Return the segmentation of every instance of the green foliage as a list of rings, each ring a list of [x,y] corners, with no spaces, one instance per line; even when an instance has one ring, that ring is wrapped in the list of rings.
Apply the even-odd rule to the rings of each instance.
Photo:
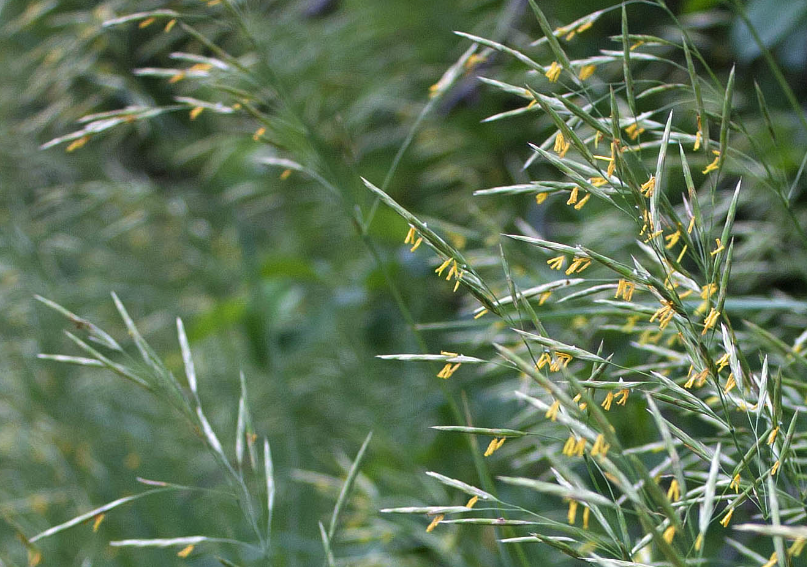
[[[799,38],[795,18],[760,19],[766,3],[687,2],[679,16],[662,2],[584,3],[395,0],[326,2],[177,1],[132,5],[121,0],[98,3],[0,3],[0,60],[7,71],[0,88],[1,271],[2,385],[0,564],[390,565],[509,565],[594,563],[599,565],[794,564],[805,539],[804,354],[807,323],[807,211],[802,197],[806,119],[775,49]],[[795,1],[780,13],[802,14]]]

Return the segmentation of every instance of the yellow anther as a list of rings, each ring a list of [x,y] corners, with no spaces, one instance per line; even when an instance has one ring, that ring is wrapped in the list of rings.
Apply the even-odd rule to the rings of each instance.
[[[649,179],[640,187],[640,191],[642,195],[648,198],[652,196],[655,189],[656,183],[655,176],[651,175]]]
[[[775,441],[778,434],[779,429],[779,425],[773,429],[768,438],[767,443],[768,445],[772,445]]]
[[[673,479],[668,490],[667,495],[668,500],[672,502],[677,502],[680,498],[680,486],[677,479]]]
[[[551,269],[560,271],[562,269],[566,261],[565,256],[561,255],[550,259],[547,263]]]
[[[595,73],[596,69],[596,65],[586,65],[581,67],[578,74],[579,80],[583,81],[591,77]]]
[[[552,421],[556,421],[558,412],[560,407],[559,401],[555,400],[548,410],[544,416]]]
[[[439,523],[444,519],[444,515],[442,514],[438,514],[440,515],[435,516],[431,523],[429,525],[426,529],[426,532],[430,532],[434,530]]]
[[[567,515],[567,520],[570,525],[574,525],[576,518],[578,503],[577,501],[573,499],[569,501],[569,507]]]
[[[570,192],[570,196],[566,203],[567,205],[571,205],[577,202],[579,193],[579,189],[576,185]]]
[[[557,61],[553,61],[552,63],[545,73],[545,75],[551,83],[557,82],[562,70],[562,68]]]
[[[674,526],[669,526],[664,530],[662,538],[669,544],[671,544],[674,538],[676,531],[676,530]]]
[[[580,210],[587,203],[591,196],[590,192],[589,194],[588,192],[574,207],[575,210]]]
[[[704,321],[704,327],[702,331],[702,335],[705,335],[707,331],[715,325],[719,317],[720,312],[712,308],[709,314]]]

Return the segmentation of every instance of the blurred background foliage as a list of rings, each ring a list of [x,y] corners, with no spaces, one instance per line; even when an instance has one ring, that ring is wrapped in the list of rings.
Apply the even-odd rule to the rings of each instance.
[[[25,549],[16,538],[18,530],[29,536],[109,500],[139,491],[136,476],[216,487],[216,469],[185,426],[154,399],[102,371],[70,368],[35,359],[38,352],[68,352],[62,319],[32,300],[35,293],[53,299],[126,340],[108,293],[117,292],[148,339],[177,375],[182,371],[173,318],[184,318],[197,364],[202,397],[223,439],[234,437],[240,370],[246,374],[257,431],[271,439],[278,478],[276,565],[308,565],[323,558],[316,523],[328,513],[349,464],[369,429],[375,436],[337,546],[337,556],[350,565],[503,565],[489,531],[467,528],[428,535],[416,520],[379,517],[379,507],[455,499],[421,473],[428,469],[474,482],[469,448],[451,436],[436,436],[428,426],[453,422],[446,398],[467,406],[475,422],[500,427],[505,418],[495,382],[478,383],[471,372],[440,385],[429,368],[377,361],[376,353],[418,352],[419,347],[389,285],[395,282],[431,353],[466,340],[461,328],[439,334],[428,327],[474,308],[431,275],[433,269],[401,246],[407,227],[395,214],[381,207],[366,239],[358,237],[351,209],[370,205],[358,175],[380,183],[428,99],[429,88],[469,45],[454,30],[495,38],[522,49],[542,34],[523,0],[287,0],[242,2],[253,44],[215,2],[104,2],[0,0],[0,372],[0,564],[25,565]],[[425,216],[460,248],[469,242],[492,247],[516,218],[542,229],[549,221],[530,199],[474,198],[473,190],[526,181],[527,142],[542,141],[552,129],[548,120],[482,123],[486,117],[516,107],[513,99],[480,86],[477,74],[523,84],[523,67],[496,55],[466,75],[423,121],[388,190],[405,207]],[[260,163],[278,151],[252,137],[259,125],[249,113],[173,112],[106,131],[75,151],[38,146],[75,130],[82,116],[132,105],[167,105],[178,95],[208,100],[214,93],[197,83],[136,74],[135,69],[179,66],[171,52],[209,53],[178,27],[166,33],[162,24],[101,27],[104,20],[158,7],[190,14],[194,27],[248,65],[264,57],[286,89],[288,108],[315,133],[321,151],[355,201],[334,196],[298,172],[285,173]],[[239,512],[209,496],[149,498],[108,515],[96,534],[88,524],[42,543],[46,565],[215,565],[210,557],[177,558],[171,551],[116,550],[105,545],[110,539],[198,534],[238,536]],[[734,8],[723,1],[669,2],[721,78],[737,62],[736,105],[754,132],[766,128],[757,110],[753,81],[764,91],[781,148],[759,143],[791,177],[800,167],[806,135]],[[746,5],[749,18],[782,67],[800,102],[807,92],[807,3],[799,0],[753,0]],[[738,285],[753,293],[773,287],[783,294],[803,293],[807,262],[794,261],[787,243],[771,233],[757,261]],[[573,48],[583,53],[606,47],[619,29],[618,12],[602,18]],[[610,3],[541,0],[554,26],[568,22]],[[644,32],[677,37],[678,31],[649,7],[636,3],[631,15]],[[601,238],[559,208],[550,210],[553,234]],[[479,257],[475,263],[501,271],[496,257]],[[743,227],[751,234],[759,228],[750,220]]]

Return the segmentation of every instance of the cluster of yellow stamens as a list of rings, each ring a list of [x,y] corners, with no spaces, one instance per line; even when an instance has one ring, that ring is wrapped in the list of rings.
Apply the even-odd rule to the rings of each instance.
[[[574,525],[576,521],[577,511],[579,505],[576,500],[570,499],[569,502],[569,509],[567,515],[567,520],[570,525]],[[583,529],[589,529],[590,507],[584,506],[582,518]]]
[[[605,443],[603,434],[599,434],[595,440],[595,442],[590,452],[591,457],[601,456],[605,457],[607,453],[610,448],[609,444]]]
[[[699,388],[703,386],[708,376],[708,371],[709,370],[705,369],[697,373],[693,373],[694,371],[691,365],[688,374],[688,379],[684,386],[685,388],[690,389],[694,385]]]
[[[555,400],[552,404],[547,411],[545,415],[546,418],[552,421],[556,421],[557,417],[560,407],[560,401]]]
[[[453,290],[455,293],[459,286],[463,273],[456,261],[452,258],[448,258],[434,271],[441,277],[444,270],[450,266],[449,272],[446,277],[446,281],[450,281],[453,276],[456,281]]]
[[[627,133],[631,140],[637,140],[638,136],[645,132],[645,128],[639,127],[638,123],[635,123],[625,128],[625,132]]]
[[[562,132],[558,132],[556,135],[553,149],[558,155],[561,158],[565,157],[566,154],[571,145],[569,141],[566,140]]]
[[[553,61],[548,69],[546,70],[545,75],[550,82],[552,83],[557,82],[562,70],[561,64],[560,66],[557,61]]]
[[[565,272],[566,275],[571,275],[574,273],[579,273],[585,270],[591,264],[591,260],[587,258],[575,257],[569,267]],[[558,271],[562,270],[566,260],[565,256],[562,255],[554,257],[547,261],[550,268]]]
[[[440,515],[435,516],[429,525],[426,529],[426,532],[430,532],[434,530],[439,523],[443,520],[445,516],[442,514],[438,514]]]
[[[443,379],[447,379],[451,377],[457,370],[461,365],[461,363],[455,363],[447,362],[444,366],[436,376]],[[451,358],[455,358],[461,356],[457,353],[449,352],[445,351],[441,351],[441,355]]]
[[[586,65],[581,67],[579,71],[578,76],[581,81],[584,81],[589,78],[595,73],[596,69],[596,65]]]
[[[587,258],[575,257],[569,267],[565,272],[566,275],[571,275],[575,273],[579,273],[583,272],[586,268],[590,266],[591,260]]]
[[[680,239],[681,233],[680,228],[674,232],[664,237],[664,238],[667,243],[664,248],[668,250],[673,248],[677,244]],[[680,264],[680,259],[678,261]],[[685,252],[686,246],[684,250]]]
[[[569,362],[571,361],[573,357],[567,353],[557,352],[553,353],[554,357],[547,352],[543,352],[536,363],[536,368],[541,369],[548,364],[550,371],[555,372],[559,371],[561,367],[568,367]]]
[[[645,197],[648,198],[652,197],[656,185],[656,181],[655,176],[651,175],[649,179],[645,183],[641,185],[640,190],[641,194]]]
[[[717,322],[720,315],[720,312],[712,308],[710,312],[707,316],[704,321],[704,327],[701,334],[705,335],[708,330],[715,326]]]
[[[586,441],[584,437],[577,438],[572,434],[567,440],[563,448],[562,454],[569,457],[578,456],[583,457],[586,445]]]
[[[617,290],[615,296],[617,299],[621,296],[626,301],[630,302],[635,291],[635,284],[624,279],[620,279],[617,286]]]
[[[707,174],[718,169],[718,165],[720,160],[720,152],[717,150],[713,150],[713,154],[716,156],[713,161],[709,164],[707,166],[702,172],[703,174]]]
[[[716,238],[716,249],[709,253],[712,257],[723,251],[725,248],[720,239],[721,238]]]
[[[494,438],[489,444],[484,454],[485,458],[491,455],[500,448],[504,443],[507,438]]]
[[[572,40],[577,33],[581,33],[589,29],[593,26],[593,20],[590,20],[586,22],[575,28],[570,28],[569,26],[563,27],[556,29],[554,33],[556,36],[566,34],[564,39],[568,41]]]
[[[653,315],[650,320],[651,323],[658,320],[660,330],[665,329],[675,314],[672,302],[668,301],[663,301],[661,306]]]
[[[412,244],[412,247],[410,248],[410,252],[414,252],[421,244],[424,239],[418,235],[415,228],[411,225],[404,242],[406,244]]]
[[[614,400],[616,398],[617,405],[625,406],[627,402],[629,395],[629,389],[621,389],[615,395],[612,391],[608,391],[604,400],[601,405],[606,411],[609,411]]]
[[[680,486],[677,479],[673,479],[668,490],[667,495],[668,500],[672,502],[677,502],[680,498]]]
[[[611,145],[611,152],[610,156],[594,155],[595,159],[608,162],[608,166],[606,172],[606,176],[610,177],[614,174],[616,167],[616,159],[617,143],[612,141]],[[597,137],[600,133],[598,131],[596,136],[595,134],[595,149],[599,141]]]
[[[777,436],[779,430],[779,426],[778,426],[773,429],[768,438],[767,443],[769,445],[773,445]]]
[[[676,530],[674,526],[668,526],[664,531],[662,535],[663,539],[669,544],[671,544],[675,536]]]
[[[587,203],[590,198],[591,194],[586,194],[583,198],[578,201],[579,189],[576,185],[572,190],[569,198],[566,203],[568,205],[574,205],[574,210],[580,210]]]
[[[724,394],[728,394],[732,389],[736,387],[737,383],[733,373],[730,373],[728,377],[727,382],[724,388]]]

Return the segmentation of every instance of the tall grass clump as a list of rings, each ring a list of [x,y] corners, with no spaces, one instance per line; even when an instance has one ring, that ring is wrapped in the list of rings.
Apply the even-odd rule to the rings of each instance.
[[[789,178],[770,162],[772,153],[783,163],[791,150],[775,135],[763,93],[735,93],[735,71],[718,78],[685,29],[662,2],[654,6],[653,17],[669,19],[676,32],[664,37],[633,32],[628,2],[553,28],[535,0],[529,2],[544,35],[521,50],[461,32],[469,41],[516,61],[519,69],[481,81],[524,102],[487,120],[510,120],[516,127],[537,120],[546,134],[534,142],[524,168],[539,179],[475,191],[478,199],[533,199],[546,213],[534,223],[514,218],[499,244],[459,251],[368,180],[367,187],[411,224],[409,240],[432,252],[437,273],[469,293],[463,319],[442,324],[446,345],[441,353],[387,355],[382,358],[412,362],[434,360],[445,365],[436,377],[456,380],[469,364],[477,365],[475,384],[510,402],[511,417],[483,424],[469,420],[434,427],[448,435],[472,435],[485,440],[485,455],[501,473],[495,483],[470,483],[434,472],[428,475],[455,490],[456,499],[436,505],[387,509],[383,512],[429,515],[428,532],[465,524],[497,526],[499,540],[518,562],[530,565],[529,546],[550,547],[569,558],[602,565],[708,565],[731,557],[745,565],[794,565],[805,544],[804,444],[799,442],[806,388],[803,382],[804,304],[768,287],[771,265],[792,253],[793,267],[804,260],[804,211],[798,200],[799,177]],[[597,53],[580,53],[573,40],[616,12],[621,18],[621,32]],[[758,103],[751,118],[735,107]]]
[[[251,164],[304,177],[329,196],[329,206],[385,287],[410,335],[394,344],[411,350],[379,354],[389,369],[425,368],[444,410],[429,419],[447,455],[415,482],[381,466],[369,474],[383,486],[378,508],[351,527],[357,546],[393,532],[392,542],[340,561],[346,564],[550,565],[590,563],[607,566],[734,564],[784,567],[797,564],[807,541],[804,420],[807,308],[804,298],[807,213],[801,193],[804,152],[782,136],[781,116],[766,103],[766,93],[782,91],[790,115],[807,127],[799,102],[756,32],[750,28],[770,68],[772,82],[741,91],[749,82],[736,71],[716,71],[697,36],[661,1],[622,2],[557,26],[535,0],[508,3],[486,36],[457,31],[466,50],[429,89],[429,98],[400,140],[389,167],[362,166],[347,142],[334,152],[335,133],[319,125],[270,54],[273,39],[257,34],[253,15],[242,3],[222,0],[219,14],[227,33],[192,10],[157,9],[110,17],[102,25],[110,31],[129,28],[183,34],[190,48],[170,53],[175,66],[139,68],[135,75],[161,79],[180,90],[166,104],[137,104],[85,115],[79,128],[43,144],[76,152],[114,131],[182,115],[190,122],[208,115],[235,122],[258,147]],[[111,371],[154,395],[183,419],[216,464],[223,490],[191,487],[175,481],[141,479],[147,490],[106,504],[35,535],[21,535],[33,565],[41,559],[40,541],[88,521],[98,527],[106,513],[135,499],[170,491],[213,492],[235,503],[241,514],[227,536],[180,533],[112,541],[116,547],[175,547],[179,557],[209,554],[224,565],[283,564],[271,530],[276,486],[269,440],[254,428],[243,374],[232,449],[222,443],[202,408],[204,389],[197,377],[184,325],[176,320],[185,379],[179,381],[141,335],[117,295],[114,302],[139,355],[139,361],[99,327],[48,299],[40,300],[66,317],[78,330],[67,334],[81,355],[45,354],[41,358]],[[399,178],[399,170],[428,120],[445,108],[468,78],[478,77],[483,98],[499,101],[482,127],[516,131],[530,143],[497,186],[418,201],[401,188],[416,182]],[[324,564],[337,565],[337,527],[371,439],[367,437],[340,485],[329,523],[319,522]],[[392,227],[405,246],[410,271],[395,270],[399,247],[378,236]],[[510,33],[521,16],[531,36]],[[744,7],[732,7],[745,20]]]

